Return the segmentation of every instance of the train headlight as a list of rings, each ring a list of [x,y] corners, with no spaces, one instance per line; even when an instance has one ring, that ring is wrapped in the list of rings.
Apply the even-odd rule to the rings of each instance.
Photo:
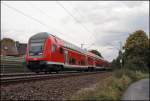
[[[34,58],[32,59],[36,61],[37,59],[38,58]]]
[[[39,55],[43,55],[43,53],[39,53]]]

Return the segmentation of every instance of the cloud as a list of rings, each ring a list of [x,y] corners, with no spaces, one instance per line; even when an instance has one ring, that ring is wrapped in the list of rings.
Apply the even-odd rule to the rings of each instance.
[[[118,42],[120,41],[124,44],[125,41],[129,34],[139,29],[143,29],[149,37],[149,5],[148,1],[105,1],[58,1],[77,19],[77,23],[61,6],[58,5],[56,1],[34,1],[30,2],[22,1],[3,1],[3,2],[12,6],[26,14],[33,17],[43,23],[43,25],[32,19],[22,15],[12,9],[9,8],[2,4],[1,7],[1,21],[2,37],[9,37],[21,42],[27,42],[30,37],[34,34],[40,32],[46,31],[74,44],[80,46],[81,43],[91,44],[94,43],[95,45],[89,48],[98,49],[107,60],[111,61],[116,58],[118,54],[118,50],[114,48],[113,50],[109,48],[114,46],[119,48]],[[89,46],[84,46],[85,48]]]

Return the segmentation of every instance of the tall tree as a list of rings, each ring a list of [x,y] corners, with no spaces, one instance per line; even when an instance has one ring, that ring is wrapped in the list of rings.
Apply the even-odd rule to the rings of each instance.
[[[135,47],[138,47],[142,49],[144,48],[144,49],[149,47],[149,41],[148,37],[144,31],[140,30],[137,31],[136,30],[133,34],[129,34],[131,35],[127,38],[125,45],[125,49],[128,50],[135,50]]]
[[[148,58],[149,54],[149,41],[148,37],[144,31],[142,30],[138,30],[129,35],[129,37],[127,39],[124,47],[125,51],[124,56],[125,64],[129,64],[129,63],[135,66],[137,67],[135,68],[143,68],[147,66],[148,66],[148,63],[149,59],[148,61],[149,56]]]
[[[98,55],[98,56],[103,58],[100,52],[96,50],[90,50],[90,52],[96,55]]]

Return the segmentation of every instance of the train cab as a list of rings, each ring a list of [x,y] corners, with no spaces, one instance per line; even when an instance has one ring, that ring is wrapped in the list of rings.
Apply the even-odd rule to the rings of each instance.
[[[55,36],[52,35],[48,33],[44,32],[40,33],[39,33],[33,36],[29,39],[27,50],[26,57],[27,67],[31,70],[36,72],[43,71],[47,71],[47,69],[49,69],[51,65],[58,64],[58,63],[63,64],[64,60],[63,57],[64,59],[62,44],[64,44],[60,41],[55,39]]]

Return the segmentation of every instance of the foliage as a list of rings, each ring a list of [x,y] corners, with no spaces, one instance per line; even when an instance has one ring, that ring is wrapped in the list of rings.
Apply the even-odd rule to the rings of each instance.
[[[149,47],[149,41],[148,37],[145,32],[141,30],[138,30],[129,35],[129,37],[128,37],[124,46],[125,52],[121,54],[119,54],[119,55],[116,59],[112,61],[112,64],[114,69],[118,69],[121,68],[120,59],[122,59],[122,64],[123,68],[127,68],[133,70],[135,70],[148,71],[150,66],[149,61],[149,52],[150,54]]]
[[[121,67],[120,60],[119,56],[118,58],[113,60],[111,64],[112,64],[112,69],[115,70],[122,68]]]
[[[126,89],[131,83],[144,78],[149,78],[149,74],[148,73],[144,73],[140,71],[134,71],[127,69],[118,69],[120,70],[116,70],[111,77],[105,79],[93,86],[92,87],[79,90],[77,93],[73,94],[70,98],[70,100],[99,100],[97,101],[102,100],[120,100],[121,97],[123,93]]]
[[[148,68],[148,67],[142,57],[132,57],[134,58],[129,58],[126,62],[126,64],[124,64],[123,68],[125,68],[136,71],[137,70],[145,71],[149,71]]]
[[[131,77],[132,82],[145,78],[149,78],[149,73],[142,72],[139,70],[140,71],[128,69],[124,68],[126,69],[120,69],[113,72],[113,76],[116,78],[122,78],[124,74],[125,75],[128,76],[130,79]]]
[[[99,51],[95,50],[90,50],[90,52],[99,56],[100,57],[102,57],[101,53]]]
[[[124,48],[125,48],[124,59],[125,57],[124,61],[125,59],[125,64],[129,65],[127,67],[126,65],[123,67],[127,68],[126,67],[133,69],[133,68],[139,70],[148,70],[148,69],[149,57],[148,58],[149,54],[149,41],[148,37],[144,31],[140,30],[136,31],[127,38]]]
[[[125,51],[122,55],[122,52],[119,52],[119,56],[114,60],[112,61],[112,65],[115,70],[112,77],[105,79],[92,88],[88,89],[84,89],[80,91],[73,95],[70,99],[73,100],[120,100],[120,98],[125,89],[127,88],[130,83],[131,85],[131,83],[144,78],[149,78],[149,71],[148,73],[149,67],[148,69],[149,63],[149,41],[148,37],[144,31],[140,30],[133,32],[127,39],[124,47]],[[123,67],[121,69],[120,59],[124,60],[123,61],[122,63]]]
[[[79,91],[70,98],[72,100],[99,100],[97,101],[102,100],[119,100],[121,96],[123,90],[128,86],[131,81],[129,77],[124,75],[123,77],[118,79],[113,77],[110,77],[104,80],[102,80],[102,82],[97,83],[95,87],[95,84],[93,87],[86,89],[88,88],[84,89],[83,89]]]
[[[127,38],[124,48],[125,47],[126,50],[133,50],[131,49],[136,50],[133,48],[137,47],[144,48],[148,48],[149,47],[148,43],[149,44],[148,38],[145,32],[141,30],[140,30],[133,32],[133,34],[129,34],[131,35]]]
[[[4,39],[0,40],[1,45],[5,44],[6,45],[14,45],[15,43],[16,42],[12,39],[8,38],[2,38]]]

